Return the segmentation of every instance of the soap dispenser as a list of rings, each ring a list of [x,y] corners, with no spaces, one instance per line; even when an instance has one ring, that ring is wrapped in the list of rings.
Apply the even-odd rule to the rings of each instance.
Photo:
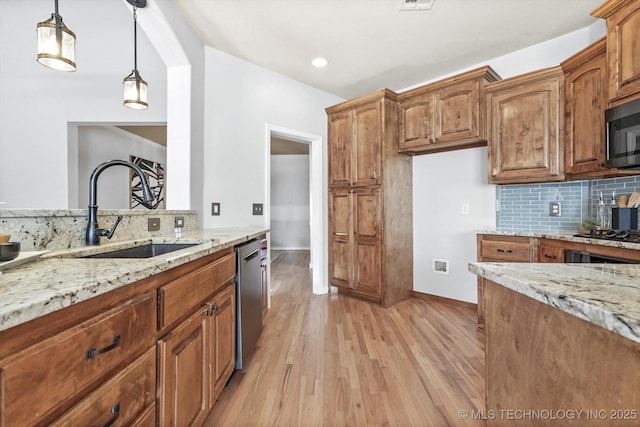
[[[597,222],[600,227],[605,229],[608,228],[607,223],[607,207],[605,204],[603,195],[602,191],[600,191],[599,200],[597,210]]]

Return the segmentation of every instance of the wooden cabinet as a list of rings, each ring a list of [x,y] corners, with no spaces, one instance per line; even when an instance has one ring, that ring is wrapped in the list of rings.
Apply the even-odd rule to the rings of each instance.
[[[564,252],[566,245],[563,241],[548,239],[540,239],[538,249],[538,262],[543,263],[565,263],[565,258]]]
[[[471,71],[408,91],[399,95],[399,151],[408,154],[415,154],[454,150],[486,145],[484,85],[500,78],[490,67],[486,66],[481,68]]]
[[[565,172],[568,178],[577,179],[608,175],[616,172],[606,166],[604,112],[608,105],[607,92],[607,70],[605,50],[606,46],[605,39],[602,39],[563,62],[561,66],[565,74]]]
[[[158,354],[159,424],[168,426],[201,425],[212,408],[226,382],[232,374],[235,364],[235,285],[233,281],[235,274],[235,253],[229,252],[212,263],[178,278],[159,288],[160,327],[166,326],[163,336],[158,342]],[[180,319],[177,325],[174,319]]]
[[[387,306],[410,297],[413,288],[412,235],[412,186],[411,159],[397,152],[398,133],[396,95],[388,90],[381,90],[327,109],[329,134],[329,282],[342,293],[375,301]]]
[[[478,262],[534,262],[536,250],[536,239],[530,237],[482,234],[477,234],[477,258]],[[478,330],[484,330],[485,322],[485,308],[486,304],[484,288],[486,279],[478,276],[477,282],[478,294],[477,298],[478,304]]]
[[[560,181],[564,179],[563,125],[564,99],[564,78],[561,67],[557,66],[492,83],[486,86],[489,142],[489,182],[497,184]]]
[[[608,83],[608,97],[612,104],[626,102],[640,93],[640,44],[638,40],[640,32],[640,2],[632,0],[608,0],[591,13],[594,16],[607,19],[607,43]]]

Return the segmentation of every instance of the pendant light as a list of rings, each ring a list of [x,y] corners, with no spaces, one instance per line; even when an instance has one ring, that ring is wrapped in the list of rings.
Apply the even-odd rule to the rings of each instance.
[[[56,70],[71,72],[76,71],[75,56],[75,43],[76,39],[75,34],[64,25],[62,18],[58,12],[58,0],[55,0],[55,10],[50,18],[37,24],[38,51],[37,60],[40,64]]]
[[[148,109],[147,96],[147,83],[141,78],[137,68],[137,7],[143,8],[146,7],[146,0],[127,0],[133,7],[134,29],[134,68],[130,75],[126,76],[123,82],[124,100],[124,106],[134,109]]]

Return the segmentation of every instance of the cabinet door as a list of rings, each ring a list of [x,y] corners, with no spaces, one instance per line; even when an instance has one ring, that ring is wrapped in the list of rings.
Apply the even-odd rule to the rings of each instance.
[[[603,171],[607,170],[604,163],[606,157],[605,150],[604,111],[607,105],[606,61],[604,43],[603,39],[596,48],[600,48],[597,55],[574,68],[565,76],[565,98],[566,118],[565,127],[566,131],[565,146],[565,172],[569,174],[576,174]],[[586,50],[584,54],[589,54],[590,50]]]
[[[382,138],[382,126],[381,101],[375,101],[363,105],[355,109],[353,114],[354,128],[354,139],[352,149],[352,178],[351,182],[353,186],[357,186],[376,185],[380,183],[381,158]]]
[[[351,247],[352,232],[351,209],[351,190],[343,189],[338,189],[329,191],[329,271],[330,283],[335,286],[347,288],[351,288],[352,276],[352,267],[353,259]]]
[[[381,213],[380,192],[379,188],[354,189],[352,201],[353,205],[355,257],[355,265],[353,290],[375,297],[381,297],[382,266],[381,257]]]
[[[607,50],[609,70],[609,99],[613,101],[640,92],[640,44],[637,39],[640,32],[640,2],[632,1],[607,18]]]
[[[518,83],[489,93],[488,100],[491,128],[489,149],[490,167],[490,183],[508,183],[558,181],[563,179],[563,153],[561,149],[564,105],[564,97],[561,91],[563,80],[560,68],[556,67],[559,73],[544,79],[532,78],[533,82],[518,79]]]
[[[438,122],[437,127],[439,131],[436,142],[443,143],[461,140],[480,138],[479,119],[479,98],[480,84],[477,79],[472,81],[462,82],[448,88],[440,89],[437,103],[438,109]]]
[[[435,142],[435,97],[432,92],[409,99],[399,104],[399,147],[401,150],[419,147]]]
[[[180,427],[201,425],[207,415],[208,401],[208,383],[207,378],[209,370],[206,364],[207,358],[206,322],[208,318],[205,313],[209,308],[205,306],[178,326],[168,335],[158,342],[159,371],[159,425]]]
[[[208,328],[209,344],[208,348],[210,352],[209,363],[211,374],[210,388],[209,410],[213,408],[214,404],[232,373],[235,367],[236,346],[235,307],[235,284],[232,283],[227,289],[216,295],[212,301],[212,315],[210,318],[210,327]]]
[[[349,111],[332,114],[328,118],[328,155],[329,187],[343,186],[346,187],[351,183],[351,150],[353,138],[353,126],[352,113]]]

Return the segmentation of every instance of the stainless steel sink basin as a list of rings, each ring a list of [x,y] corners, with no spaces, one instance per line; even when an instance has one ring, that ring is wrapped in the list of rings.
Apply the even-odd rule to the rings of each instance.
[[[134,247],[95,254],[81,257],[82,258],[149,258],[194,246],[199,243],[150,243],[143,245]]]

